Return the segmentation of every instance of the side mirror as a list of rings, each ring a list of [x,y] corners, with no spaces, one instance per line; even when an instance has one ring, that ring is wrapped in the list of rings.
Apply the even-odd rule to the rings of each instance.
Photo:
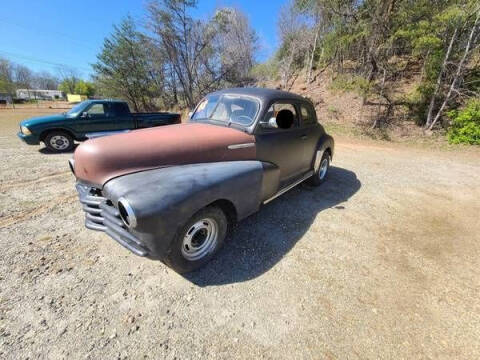
[[[88,113],[86,112],[82,112],[81,116],[79,117],[84,118],[88,118]]]
[[[261,126],[265,128],[275,129],[279,127],[278,126],[277,121],[275,117],[271,117],[268,121],[269,122],[261,122]]]
[[[188,114],[188,118],[191,119],[193,115],[193,113],[191,110]]]

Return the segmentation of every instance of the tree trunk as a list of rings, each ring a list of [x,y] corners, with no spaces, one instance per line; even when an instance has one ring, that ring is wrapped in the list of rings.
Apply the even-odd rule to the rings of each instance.
[[[318,25],[315,34],[313,45],[312,52],[309,63],[308,68],[307,82],[306,80],[307,85],[310,84],[311,80],[311,76],[313,64],[314,57],[316,49],[317,41],[320,29],[320,28]]]
[[[456,84],[461,74],[464,64],[469,53],[472,42],[480,17],[480,10],[477,10],[476,18],[471,31],[469,37],[462,59],[458,65],[457,70],[450,86],[447,94],[440,108],[431,124],[428,128],[428,130],[431,130],[441,116],[446,105],[449,100],[452,93],[455,89]]]
[[[456,28],[451,38],[440,72],[437,79],[435,89],[430,102],[427,117],[426,123],[425,127],[427,128],[431,125],[432,121],[433,110],[435,105],[435,100],[438,95],[440,89],[443,76],[446,68],[453,44],[456,38],[458,32],[458,28]]]

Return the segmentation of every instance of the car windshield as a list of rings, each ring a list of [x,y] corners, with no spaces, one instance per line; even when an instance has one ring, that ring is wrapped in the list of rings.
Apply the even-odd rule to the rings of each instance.
[[[81,113],[88,105],[89,103],[88,101],[84,101],[71,108],[71,109],[65,114],[70,117],[74,117]]]
[[[224,122],[228,124],[233,123],[245,126],[252,124],[259,109],[259,102],[253,98],[247,96],[237,95],[229,95],[214,95],[208,96],[199,103],[191,119],[193,121],[197,121],[208,120]]]

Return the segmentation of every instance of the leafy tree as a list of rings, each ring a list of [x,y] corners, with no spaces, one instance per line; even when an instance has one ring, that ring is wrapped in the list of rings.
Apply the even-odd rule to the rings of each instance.
[[[0,58],[0,92],[6,93],[11,95],[14,94],[15,90],[15,86],[13,76],[13,66],[10,61],[6,59]]]
[[[95,88],[93,83],[82,80],[80,80],[76,83],[75,88],[75,94],[84,95],[88,97],[92,97],[95,93]]]
[[[159,94],[158,85],[156,79],[157,75],[152,67],[152,60],[149,52],[148,39],[136,29],[136,26],[132,18],[128,16],[118,26],[114,26],[114,32],[109,38],[105,39],[101,52],[97,56],[97,62],[92,65],[95,72],[95,78],[100,91],[105,95],[115,97],[119,96],[128,100],[136,111],[143,109],[147,110],[153,108],[153,98]]]
[[[58,86],[58,90],[59,90],[67,94],[75,94],[76,92],[75,93],[76,86],[79,80],[78,78],[74,77],[68,77],[70,78],[65,78]]]

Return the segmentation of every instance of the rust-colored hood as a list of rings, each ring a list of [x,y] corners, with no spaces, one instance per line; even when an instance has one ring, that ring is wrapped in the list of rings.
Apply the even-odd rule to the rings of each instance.
[[[254,160],[256,153],[254,145],[228,147],[233,145],[254,143],[254,137],[236,129],[207,124],[189,123],[138,130],[132,132],[89,140],[79,146],[74,153],[75,167],[75,174],[77,178],[97,185],[102,185],[112,178],[134,172],[163,166],[209,162],[241,160]]]

